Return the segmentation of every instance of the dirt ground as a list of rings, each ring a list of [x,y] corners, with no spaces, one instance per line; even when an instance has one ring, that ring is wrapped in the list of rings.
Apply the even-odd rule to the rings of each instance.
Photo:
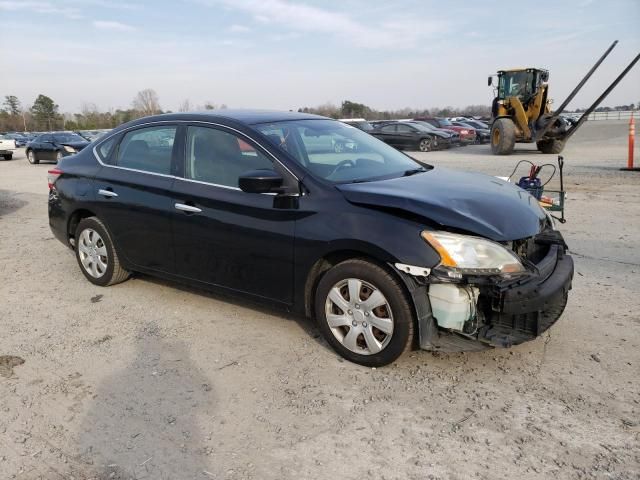
[[[587,123],[565,151],[568,222],[562,228],[576,261],[576,275],[567,310],[550,332],[537,340],[511,349],[446,355],[415,351],[385,369],[368,369],[342,360],[329,348],[310,321],[256,305],[140,276],[110,288],[95,287],[84,279],[71,252],[52,237],[47,221],[47,165],[29,166],[22,151],[12,161],[0,162],[0,355],[20,356],[26,362],[13,367],[12,377],[0,376],[0,479],[8,479],[434,479],[639,479],[640,471],[640,173],[619,172],[626,161],[626,124],[622,122]],[[506,176],[520,158],[552,162],[525,145],[512,157],[489,156],[487,145],[415,155],[433,164]],[[0,373],[11,370],[9,359]]]

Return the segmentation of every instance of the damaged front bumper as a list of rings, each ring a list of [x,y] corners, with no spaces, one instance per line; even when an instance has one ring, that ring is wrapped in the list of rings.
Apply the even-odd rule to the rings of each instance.
[[[445,352],[479,350],[494,347],[508,347],[534,339],[550,328],[560,317],[566,305],[574,271],[573,260],[566,252],[566,245],[558,233],[555,241],[544,246],[546,252],[532,267],[526,276],[510,279],[497,277],[469,278],[457,283],[446,282],[435,275],[423,277],[403,273],[403,278],[412,296],[418,319],[420,349]],[[454,328],[442,328],[456,324],[438,317],[438,312],[444,311],[436,297],[431,295],[430,288],[434,285],[446,285],[445,289],[454,289],[468,296],[469,309],[463,324]],[[460,304],[454,304],[456,310]]]

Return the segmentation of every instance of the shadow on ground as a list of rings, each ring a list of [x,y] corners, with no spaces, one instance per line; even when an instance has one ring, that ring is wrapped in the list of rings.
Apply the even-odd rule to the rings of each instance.
[[[204,423],[202,417],[211,414],[215,407],[216,394],[189,358],[188,350],[182,342],[164,338],[155,324],[147,324],[137,334],[135,356],[130,364],[101,383],[94,392],[93,401],[77,434],[77,461],[71,473],[75,478],[116,479],[145,478],[202,478],[206,470],[203,433],[197,428]]]
[[[215,290],[210,290],[192,286],[160,278],[142,274],[136,272],[134,276],[139,279],[152,283],[178,289],[184,292],[209,298],[218,301],[232,304],[240,308],[247,308],[268,315],[276,316],[282,318],[283,320],[296,322],[302,330],[321,346],[333,352],[329,344],[325,342],[314,320],[303,315],[294,314],[267,302],[263,303],[251,299],[248,295],[244,295],[240,293],[236,295]]]
[[[0,189],[0,218],[6,215],[14,212],[25,206],[27,202],[17,197],[16,198],[17,192],[12,191]]]

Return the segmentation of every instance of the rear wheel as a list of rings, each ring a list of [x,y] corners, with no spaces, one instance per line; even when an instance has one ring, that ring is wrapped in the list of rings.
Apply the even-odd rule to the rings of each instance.
[[[562,152],[566,143],[562,140],[548,139],[547,140],[543,140],[536,142],[537,147],[539,151],[545,154],[557,154]]]
[[[315,296],[315,313],[319,327],[328,343],[343,357],[353,362],[368,366],[383,366],[395,361],[411,344],[413,333],[413,317],[411,304],[397,279],[381,267],[362,259],[351,259],[336,265],[323,276],[318,285]]]
[[[99,286],[108,286],[122,282],[129,277],[129,272],[122,267],[110,236],[104,224],[96,217],[89,217],[80,221],[75,233],[76,244],[75,248],[77,261],[83,274],[92,283]]]
[[[491,147],[493,154],[500,155],[508,155],[513,152],[515,144],[515,125],[511,119],[507,118],[499,118],[493,122],[491,130]]]
[[[427,152],[431,150],[432,146],[432,141],[430,137],[426,137],[426,138],[421,139],[418,144],[418,150],[422,152]]]
[[[32,164],[38,164],[39,162],[39,160],[33,150],[28,150],[27,153],[27,158],[29,163]]]

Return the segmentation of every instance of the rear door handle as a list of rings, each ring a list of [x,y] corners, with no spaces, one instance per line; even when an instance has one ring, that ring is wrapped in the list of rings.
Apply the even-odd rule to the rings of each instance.
[[[179,203],[175,203],[174,207],[178,210],[182,211],[186,213],[199,213],[203,211],[200,208],[190,205]]]
[[[114,192],[111,190],[103,189],[99,189],[98,192],[99,195],[101,195],[105,197],[118,197],[118,194]]]

